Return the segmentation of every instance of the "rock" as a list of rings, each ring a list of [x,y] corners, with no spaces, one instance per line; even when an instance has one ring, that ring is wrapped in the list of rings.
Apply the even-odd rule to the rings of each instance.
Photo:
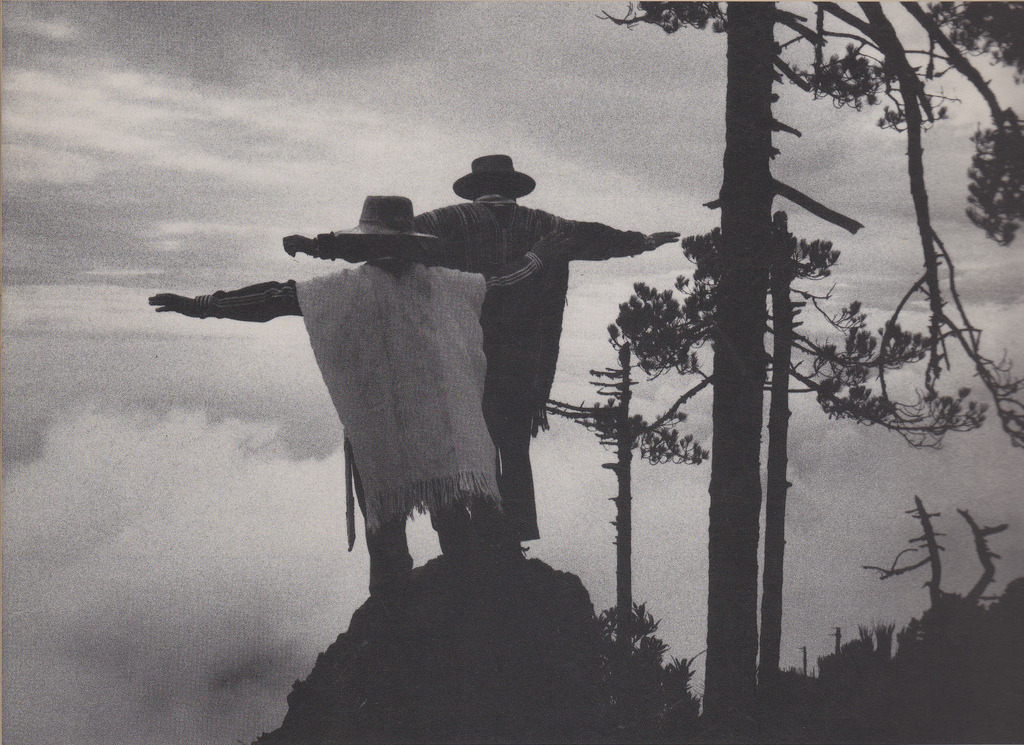
[[[465,567],[440,556],[412,572],[410,585],[399,597],[371,598],[353,614],[349,628],[318,658],[307,680],[297,682],[288,697],[288,711],[280,728],[257,739],[257,745],[376,742],[577,742],[598,739],[601,682],[599,634],[590,597],[577,576],[558,571],[538,560]]]

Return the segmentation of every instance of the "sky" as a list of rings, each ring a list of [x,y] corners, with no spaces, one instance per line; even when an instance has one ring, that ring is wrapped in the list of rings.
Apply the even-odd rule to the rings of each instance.
[[[479,154],[506,153],[539,184],[522,204],[625,229],[699,234],[714,228],[718,216],[701,205],[716,196],[722,176],[725,39],[708,31],[626,30],[598,17],[625,12],[626,3],[4,2],[2,10],[2,356],[3,741],[10,743],[230,743],[249,740],[280,725],[291,683],[305,676],[366,596],[366,546],[345,552],[339,426],[299,318],[255,324],[156,315],[145,300],[158,291],[198,294],[268,280],[304,279],[339,268],[282,252],[280,237],[353,227],[367,194],[405,194],[419,212],[457,202],[450,186]],[[964,593],[981,573],[966,527],[954,510],[967,507],[981,524],[1011,524],[991,545],[1001,556],[993,592],[1024,572],[1022,459],[993,421],[977,432],[948,436],[941,450],[915,451],[891,433],[826,419],[809,396],[793,401],[782,663],[797,666],[802,645],[813,659],[830,651],[833,626],[850,639],[859,624],[907,621],[928,603],[917,574],[881,582],[860,566],[888,562],[918,531],[906,511],[920,494],[946,534],[944,588]],[[841,110],[782,85],[776,114],[803,136],[776,135],[775,175],[867,226],[853,237],[778,200],[798,236],[832,240],[843,256],[828,283],[837,305],[861,298],[873,320],[882,318],[920,270],[900,135],[874,126],[880,112]],[[696,466],[636,466],[634,481],[634,593],[662,622],[659,631],[675,657],[695,657],[705,648],[709,463]],[[1019,248],[994,246],[964,218],[971,135],[987,113],[978,95],[944,78],[942,92],[962,99],[926,136],[926,169],[936,226],[957,259],[959,282],[990,353],[1024,357],[1024,261]],[[541,535],[528,554],[582,577],[598,610],[614,604],[613,477],[599,466],[611,456],[581,427],[558,420],[533,443]],[[637,280],[663,289],[693,270],[676,245],[633,259],[574,264],[554,397],[576,403],[590,398],[589,370],[614,363],[605,330]],[[655,415],[677,397],[687,382],[665,376],[638,387],[637,409]],[[408,526],[417,565],[439,553],[428,519]],[[687,429],[710,445],[710,397],[692,403]],[[1008,76],[978,60],[1007,106],[1024,104]],[[971,381],[960,365],[945,376],[951,384]]]

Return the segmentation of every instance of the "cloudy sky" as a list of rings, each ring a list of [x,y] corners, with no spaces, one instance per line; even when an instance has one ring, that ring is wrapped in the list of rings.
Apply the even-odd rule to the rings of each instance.
[[[420,211],[454,202],[451,185],[481,153],[507,152],[539,185],[523,202],[561,215],[644,231],[705,232],[718,217],[700,205],[715,197],[721,180],[724,39],[709,32],[624,29],[597,18],[602,10],[622,14],[626,3],[4,3],[2,9],[3,738],[7,743],[233,743],[279,725],[292,681],[305,675],[365,597],[366,548],[344,552],[339,428],[299,318],[252,325],[154,314],[145,299],[158,290],[195,294],[267,280],[311,277],[332,267],[282,253],[280,238],[353,226],[365,194],[406,194]],[[859,566],[888,560],[916,531],[905,511],[920,494],[947,532],[946,589],[966,591],[979,572],[966,528],[953,509],[966,506],[983,524],[1011,523],[992,545],[1002,555],[996,588],[1024,571],[1022,461],[996,426],[948,438],[942,451],[912,451],[896,435],[826,420],[806,396],[794,403],[783,664],[796,665],[805,644],[812,658],[829,650],[831,627],[907,620],[927,602],[918,576],[880,582]],[[843,257],[833,279],[838,302],[861,298],[879,319],[919,270],[899,135],[875,128],[876,112],[840,111],[783,86],[777,114],[804,137],[777,136],[776,175],[867,225],[853,238],[783,204],[799,236],[834,240]],[[636,467],[634,590],[654,611],[673,656],[690,657],[704,650],[708,465]],[[990,351],[1024,357],[1017,329],[1024,318],[1024,261],[1019,249],[993,246],[963,218],[970,135],[986,113],[977,96],[949,82],[944,92],[962,97],[951,118],[927,134],[927,166],[937,227],[959,260],[961,284]],[[557,421],[534,445],[542,538],[530,553],[582,577],[599,610],[614,603],[613,483],[595,437]],[[574,266],[555,396],[576,402],[589,395],[588,371],[614,360],[603,331],[637,279],[662,288],[691,270],[677,246],[635,259]],[[641,388],[636,403],[650,414],[672,401],[685,383],[665,377]],[[427,520],[409,526],[417,564],[438,553]],[[690,426],[709,443],[709,399],[693,403]],[[1023,104],[1005,76],[987,67],[1007,104]]]

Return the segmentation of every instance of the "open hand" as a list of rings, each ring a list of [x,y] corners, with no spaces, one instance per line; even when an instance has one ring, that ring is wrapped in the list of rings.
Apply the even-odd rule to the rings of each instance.
[[[150,297],[148,301],[150,306],[156,306],[157,313],[164,312],[174,312],[193,317],[200,317],[196,302],[193,298],[186,297],[170,293],[162,293]]]
[[[289,255],[294,257],[298,253],[304,253],[315,254],[316,240],[299,235],[293,235],[284,237],[283,242],[284,249]]]
[[[670,232],[660,232],[652,233],[649,237],[653,245],[652,247],[656,248],[667,243],[675,242],[679,239],[681,234],[677,232]]]

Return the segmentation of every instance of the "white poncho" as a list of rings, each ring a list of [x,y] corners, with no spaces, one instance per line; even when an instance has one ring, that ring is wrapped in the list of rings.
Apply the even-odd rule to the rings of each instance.
[[[482,275],[414,264],[398,275],[367,265],[297,284],[298,298],[317,362],[351,444],[365,493],[367,528],[373,532],[391,517],[408,515],[477,496],[499,505],[495,473],[495,452],[483,419],[482,400],[486,367],[479,316],[486,288]]]

